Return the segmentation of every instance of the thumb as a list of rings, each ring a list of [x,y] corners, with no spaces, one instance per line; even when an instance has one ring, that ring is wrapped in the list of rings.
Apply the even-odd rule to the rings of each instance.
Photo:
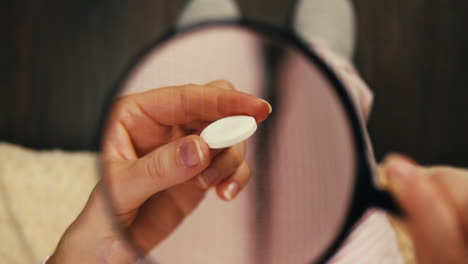
[[[131,161],[122,169],[109,168],[112,164],[106,164],[108,173],[105,173],[106,177],[106,181],[114,204],[120,212],[126,212],[138,207],[155,194],[166,189],[189,180],[207,168],[212,158],[212,154],[208,146],[200,136],[194,135],[190,135],[176,140],[160,147],[139,159],[135,161]]]
[[[388,178],[391,191],[400,204],[406,214],[404,221],[412,239],[418,263],[459,263],[465,254],[464,253],[463,238],[459,229],[457,216],[452,207],[445,196],[433,182],[428,175],[428,169],[422,167],[409,161],[409,159],[398,155],[391,155],[385,161],[383,165],[384,172]]]

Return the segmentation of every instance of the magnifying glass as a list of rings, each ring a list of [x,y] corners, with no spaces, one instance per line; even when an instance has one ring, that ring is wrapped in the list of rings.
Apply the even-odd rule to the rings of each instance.
[[[149,251],[141,249],[121,227],[123,235],[148,262],[165,263],[325,263],[339,249],[358,221],[369,208],[379,208],[398,215],[402,213],[390,195],[377,186],[375,165],[368,140],[365,136],[363,122],[347,89],[334,71],[314,50],[311,46],[292,33],[271,26],[249,21],[218,21],[192,26],[177,32],[171,32],[147,47],[132,61],[117,83],[111,98],[164,87],[190,83],[201,84],[220,79],[230,80],[238,90],[266,99],[273,105],[273,111],[268,119],[260,125],[253,137],[248,140],[247,158],[253,169],[252,180],[244,191],[233,201],[228,203],[221,201],[213,192],[209,192],[197,208],[163,241]],[[116,104],[110,103],[106,113],[111,113]],[[110,209],[116,198],[109,193]],[[103,173],[110,169],[103,163]],[[102,138],[106,138],[106,131],[102,130]]]

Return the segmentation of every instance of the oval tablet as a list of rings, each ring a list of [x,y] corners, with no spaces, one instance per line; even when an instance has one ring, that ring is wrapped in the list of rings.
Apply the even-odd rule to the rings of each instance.
[[[239,143],[245,140],[251,136],[256,130],[257,126],[256,122],[254,117],[242,115],[238,115],[236,116],[232,116],[220,119],[212,123],[203,130],[200,135],[205,141],[211,149],[216,149],[229,147]]]

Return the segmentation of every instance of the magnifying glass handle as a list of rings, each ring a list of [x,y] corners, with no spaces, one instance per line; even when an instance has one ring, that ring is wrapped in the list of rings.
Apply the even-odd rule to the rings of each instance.
[[[390,213],[395,216],[400,217],[404,217],[404,213],[403,211],[397,202],[394,198],[388,191],[375,189],[371,195],[372,195],[372,201],[373,205]]]

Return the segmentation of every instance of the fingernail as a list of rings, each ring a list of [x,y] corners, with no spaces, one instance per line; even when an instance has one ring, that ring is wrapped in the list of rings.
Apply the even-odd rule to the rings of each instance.
[[[225,190],[224,189],[223,195],[225,199],[229,201],[233,199],[237,194],[239,191],[240,187],[238,183],[236,182],[232,182],[230,183],[229,183]]]
[[[273,113],[272,112],[272,106],[269,104],[271,103],[269,103],[265,100],[263,99],[259,99],[268,106],[269,110],[269,114]]]
[[[192,140],[187,140],[180,145],[179,148],[178,152],[180,160],[186,167],[193,167],[199,165],[204,159],[204,154],[201,148],[200,143],[196,140],[190,139]]]
[[[204,171],[198,176],[198,181],[200,185],[203,189],[206,189],[212,185],[217,180],[219,176],[219,171],[214,168],[209,168]]]

